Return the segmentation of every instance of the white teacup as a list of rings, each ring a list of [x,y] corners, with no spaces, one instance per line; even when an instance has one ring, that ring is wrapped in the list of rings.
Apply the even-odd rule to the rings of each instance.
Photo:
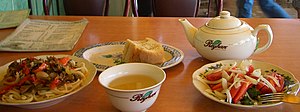
[[[166,73],[160,68],[154,65],[143,63],[126,63],[128,64],[123,64],[111,67],[107,69],[100,74],[98,79],[100,83],[105,89],[113,105],[113,106],[122,111],[130,112],[134,112],[145,111],[154,103],[158,96],[161,85],[164,81],[166,78]],[[125,82],[130,80],[129,76],[130,77],[137,77],[136,74],[141,75],[144,77],[146,76],[150,78],[156,82],[152,84],[152,85],[147,87],[136,89],[128,89],[127,87],[127,90],[123,88],[122,89],[114,87],[110,87],[113,85],[110,83],[121,77],[125,77],[126,80],[120,81],[118,82]],[[140,83],[148,82],[144,80]],[[136,85],[140,85],[138,84],[133,84]]]

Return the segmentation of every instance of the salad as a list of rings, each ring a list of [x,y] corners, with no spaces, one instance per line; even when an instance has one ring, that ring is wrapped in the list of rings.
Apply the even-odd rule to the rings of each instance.
[[[262,104],[258,100],[258,96],[261,94],[271,93],[284,92],[290,91],[289,90],[290,85],[294,84],[290,77],[286,76],[283,74],[279,73],[274,69],[267,70],[263,70],[259,68],[257,68],[252,64],[252,60],[244,60],[239,63],[235,62],[230,64],[219,63],[209,67],[202,73],[199,74],[198,80],[199,80],[209,88],[204,91],[222,101],[235,104],[250,105],[255,105]]]

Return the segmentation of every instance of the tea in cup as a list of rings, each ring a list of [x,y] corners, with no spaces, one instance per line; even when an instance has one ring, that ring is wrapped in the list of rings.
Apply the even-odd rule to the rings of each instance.
[[[134,112],[145,111],[154,103],[158,96],[160,89],[161,85],[166,78],[166,73],[160,68],[154,65],[143,63],[126,63],[128,64],[123,64],[111,67],[107,69],[100,74],[98,79],[100,83],[105,89],[111,101],[113,106],[122,111],[130,112]]]

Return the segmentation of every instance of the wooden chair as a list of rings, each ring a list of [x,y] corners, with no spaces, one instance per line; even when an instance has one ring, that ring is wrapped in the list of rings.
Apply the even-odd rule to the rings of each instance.
[[[195,17],[198,15],[198,11],[200,8],[200,6],[201,0],[152,0],[152,4],[153,16],[164,16],[190,17]],[[212,11],[211,10],[213,6],[212,5],[213,0],[208,0],[208,13],[207,15],[208,17],[213,16],[220,15],[218,14],[222,11],[223,5],[223,0],[215,0],[215,10],[216,15],[212,15]],[[134,16],[138,17],[138,8],[137,4],[135,0],[132,0],[132,8]]]
[[[213,11],[215,11],[215,15],[212,15],[211,11],[212,7],[212,0],[209,0],[208,7],[208,11],[207,16],[209,17],[214,16],[212,17],[217,16],[218,16],[221,11],[222,11],[223,7],[223,0],[215,0],[215,8],[212,9],[216,9]]]
[[[63,0],[64,5],[65,9],[66,15],[79,15],[96,16],[106,16],[108,15],[109,7],[109,0]],[[49,8],[53,5],[52,2],[54,0],[43,0],[43,7],[45,15],[49,15],[50,13]],[[125,6],[123,14],[123,16],[129,16],[130,5],[134,3],[131,3],[136,1],[134,0],[125,0]],[[58,7],[60,2],[59,1],[61,0],[56,0],[57,5],[58,9],[57,10],[59,16],[59,7]],[[27,0],[30,5],[29,7],[31,7],[31,0]],[[95,5],[96,4],[98,5]]]
[[[45,15],[49,15],[49,11],[48,0],[43,0],[43,7],[44,13]],[[31,16],[32,14],[32,1],[31,0],[27,0],[28,4],[28,8],[31,9],[30,14]]]
[[[292,2],[292,6],[296,9],[297,13],[297,16],[299,20],[300,18],[300,0],[293,0]]]
[[[198,10],[200,6],[200,1],[198,0],[152,0],[153,12],[153,16],[157,16],[172,17],[196,17],[198,13]]]
[[[31,0],[26,1],[28,2],[28,8],[32,10],[32,7]],[[32,11],[30,11],[30,15],[32,15]]]
[[[108,15],[109,7],[109,0],[64,0],[64,4],[65,10],[66,15],[78,15],[95,16],[106,16]],[[128,16],[130,8],[130,4],[131,0],[125,0],[125,6],[123,14],[123,16]]]
[[[64,0],[63,3],[64,3],[64,7],[66,15],[77,15],[94,16],[107,16],[108,14],[108,10],[107,10],[109,7],[109,0]]]
[[[43,8],[45,15],[49,15],[50,11],[49,12],[49,7],[47,2],[49,1],[47,0],[43,0]]]

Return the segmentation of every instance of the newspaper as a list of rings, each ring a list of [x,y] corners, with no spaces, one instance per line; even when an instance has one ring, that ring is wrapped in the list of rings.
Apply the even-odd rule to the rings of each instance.
[[[30,11],[28,8],[27,10],[23,10],[11,11],[0,11],[0,29],[9,28],[16,27],[22,23],[26,18],[28,18]]]
[[[87,19],[83,19],[78,21],[58,21],[44,20],[40,20],[26,19],[13,33],[0,42],[0,51],[9,51],[22,52],[26,51],[27,52],[50,51],[63,51],[72,50],[75,44],[76,44],[80,37],[88,22],[88,20]]]

